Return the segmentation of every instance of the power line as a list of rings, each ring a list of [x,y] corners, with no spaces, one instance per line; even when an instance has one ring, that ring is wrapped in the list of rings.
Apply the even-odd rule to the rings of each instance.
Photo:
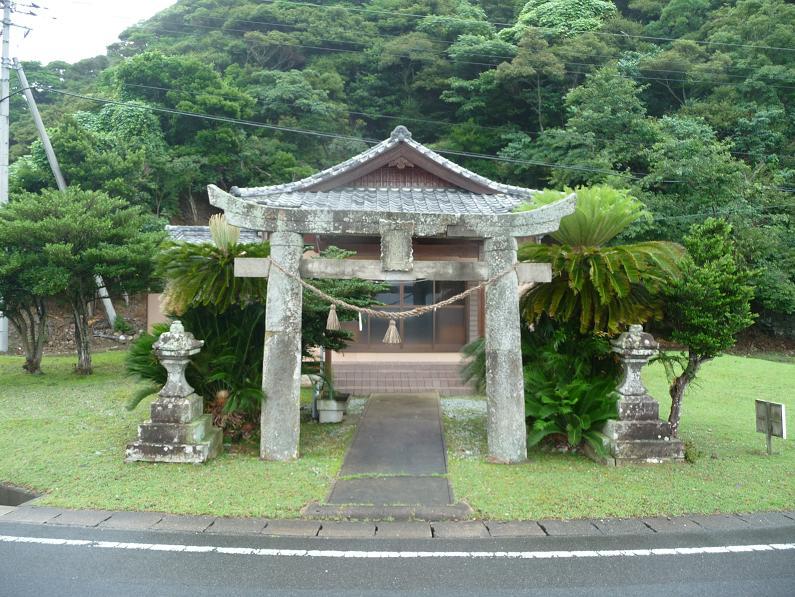
[[[352,136],[298,128],[273,125],[247,120],[172,109],[132,103],[104,98],[100,98],[52,88],[43,88],[42,91],[52,92],[67,96],[76,97],[97,102],[190,117],[286,132],[375,144],[380,143],[379,140],[361,138]],[[601,173],[612,176],[623,177],[639,180],[644,176],[638,176],[634,173],[622,173],[611,170],[591,168],[579,165],[551,163],[539,161],[521,160],[491,155],[451,150],[435,149],[437,153],[501,162],[564,169]],[[687,183],[683,180],[662,180],[654,182],[668,184]],[[788,192],[785,188],[773,187],[766,188],[784,192]]]
[[[505,23],[493,21],[486,21],[443,15],[424,15],[399,11],[387,11],[337,5],[327,5],[287,0],[263,0],[263,3],[293,5],[324,9],[339,9],[351,12],[360,12],[420,19],[431,17],[466,23],[491,24],[498,27],[512,27],[518,23]],[[642,39],[674,42],[683,40],[680,38],[670,38],[658,36],[650,36],[630,34],[622,32],[617,33],[589,30],[575,30],[570,33],[588,33],[605,36]],[[795,52],[795,48],[770,46],[763,45],[693,40],[684,40],[703,45],[710,45]],[[556,28],[532,26],[526,28],[555,33],[560,33]]]
[[[768,214],[762,213],[769,210],[774,209],[792,208],[792,204],[777,204],[775,205],[770,205],[756,209],[739,209],[718,211],[702,212],[692,214],[688,214],[668,216],[658,216],[652,213],[652,221],[655,222],[662,220],[679,220],[696,219],[704,217],[718,217],[730,215],[747,215],[766,216],[770,217],[778,214]]]
[[[52,88],[46,88],[42,91],[48,91],[98,102],[179,115],[229,123],[281,131],[286,132],[376,144],[381,141],[363,138],[346,135],[262,123],[255,121],[218,116],[159,107],[137,104],[103,98],[99,98]],[[437,153],[501,162],[592,172],[640,180],[645,176],[634,173],[623,173],[612,170],[592,168],[578,165],[552,163],[540,161],[522,160],[491,155],[451,150],[436,149]],[[656,183],[673,184],[688,182],[683,180],[661,180]],[[770,189],[785,192],[791,192],[787,188],[779,187],[766,187]]]
[[[362,138],[334,133],[328,133],[306,129],[267,124],[255,121],[199,113],[138,104],[104,98],[100,98],[52,88],[43,88],[42,91],[52,92],[67,96],[75,97],[107,104],[117,105],[176,115],[199,118],[215,121],[280,131],[285,132],[376,144],[381,141],[378,140]],[[439,149],[437,153],[488,160],[536,166],[541,166],[607,174],[622,177],[627,177],[638,180],[642,178],[634,173],[622,173],[611,170],[591,168],[585,166],[550,163],[546,162],[525,160],[518,160],[485,154]],[[674,183],[685,182],[678,180],[665,180],[658,182],[667,183]]]
[[[380,118],[403,121],[408,121],[442,125],[450,127],[462,125],[472,126],[479,129],[497,131],[505,133],[511,132],[504,127],[482,125],[471,122],[457,123],[439,120],[364,112],[345,110],[348,114],[360,115],[372,119]],[[199,96],[197,92],[177,88],[122,82],[123,87],[130,87],[175,92],[195,96]],[[241,96],[214,92],[213,95],[230,99],[237,99]],[[641,147],[648,147],[647,143],[628,141],[621,141],[622,143]],[[735,155],[754,156],[758,154],[749,152],[729,151],[728,153]],[[536,134],[540,134],[545,131],[523,129],[519,132]],[[593,136],[594,139],[610,141],[615,140],[607,137]],[[795,158],[793,155],[775,154],[778,158]]]
[[[388,51],[384,52],[391,56],[419,61],[428,61],[423,55],[443,57],[456,64],[496,67],[502,63],[468,61],[453,59],[443,52],[437,52],[430,50],[424,50],[416,56],[403,53]],[[295,43],[276,42],[268,40],[266,45],[285,47],[296,47],[320,51],[357,54],[373,47],[359,42],[353,42],[324,39],[333,43],[356,43],[365,47],[361,49],[335,48]],[[641,75],[629,76],[618,73],[608,77],[629,80],[637,80],[662,81],[670,83],[711,83],[710,79],[674,79],[666,77],[650,77]],[[207,29],[220,33],[231,34],[235,32],[249,33],[249,30],[225,28],[221,29],[211,26],[193,24],[189,26]],[[780,89],[795,90],[795,86],[785,86],[766,84],[768,87]],[[157,28],[159,32],[179,34],[184,34],[184,31]],[[745,83],[733,82],[721,82],[720,86],[744,86]],[[585,76],[591,73],[562,69],[566,73]],[[155,33],[144,31],[146,33],[153,34],[157,37],[162,37]],[[505,58],[515,58],[506,56]]]
[[[177,115],[201,118],[208,120],[274,130],[299,134],[305,134],[328,138],[332,138],[376,144],[380,141],[333,133],[327,133],[319,131],[274,125],[236,118],[198,113],[120,101],[106,98],[101,98],[42,86],[39,91],[51,92],[67,96],[89,100],[97,102]]]
[[[264,25],[274,27],[285,27],[295,29],[297,33],[313,34],[308,29],[298,24],[279,23],[238,18],[233,16],[229,18],[200,15],[196,17],[190,14],[189,18],[209,19],[223,21],[223,25],[217,26],[201,25],[183,20],[184,26],[197,26],[223,30],[243,32],[258,31],[257,29],[246,30],[230,28],[225,26],[228,21]],[[716,71],[700,71],[702,75],[714,75],[718,77],[728,77],[746,79],[753,73],[736,74],[724,73]],[[688,74],[692,72],[687,70],[661,69],[638,67],[640,70],[652,72],[667,72]],[[323,38],[317,38],[323,41],[368,46],[365,42],[361,42]],[[605,63],[560,62],[564,64],[579,66],[601,66]],[[458,42],[428,36],[429,40],[450,46]],[[495,58],[513,58],[513,56],[484,54],[471,54],[477,56]],[[380,33],[374,37],[383,38],[400,38],[404,36]],[[774,80],[789,81],[789,78],[773,77],[767,77]]]

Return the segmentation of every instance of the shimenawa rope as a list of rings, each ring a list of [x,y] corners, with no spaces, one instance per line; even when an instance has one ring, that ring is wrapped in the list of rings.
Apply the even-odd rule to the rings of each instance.
[[[389,327],[382,342],[390,344],[396,344],[401,342],[395,321],[416,317],[462,300],[471,294],[492,284],[515,270],[519,263],[475,286],[446,299],[430,305],[423,305],[407,311],[385,311],[354,305],[330,295],[309,283],[298,275],[287,271],[271,258],[270,264],[288,277],[298,282],[305,288],[331,304],[331,308],[327,322],[327,329],[339,330],[339,324],[336,312],[336,306],[376,318],[389,320]]]

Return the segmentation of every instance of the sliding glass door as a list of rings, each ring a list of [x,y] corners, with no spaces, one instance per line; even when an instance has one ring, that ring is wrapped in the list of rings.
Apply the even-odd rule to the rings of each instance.
[[[350,322],[344,325],[345,329],[354,332],[355,341],[351,343],[349,350],[360,351],[395,352],[403,351],[407,352],[458,351],[466,342],[467,305],[465,299],[455,303],[409,319],[398,321],[398,328],[402,342],[398,345],[389,345],[382,342],[388,326],[388,321],[383,319],[363,317],[361,332],[357,322]],[[465,282],[436,282],[427,280],[410,283],[395,283],[385,292],[375,297],[385,305],[379,308],[383,310],[406,311],[422,305],[430,305],[451,297],[465,290]]]

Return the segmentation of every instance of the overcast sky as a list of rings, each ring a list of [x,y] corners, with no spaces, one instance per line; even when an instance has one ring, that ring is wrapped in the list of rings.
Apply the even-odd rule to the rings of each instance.
[[[118,34],[130,25],[147,18],[175,3],[175,0],[15,0],[19,11],[30,10],[24,7],[33,3],[43,7],[35,10],[37,17],[14,13],[11,21],[33,28],[24,39],[25,30],[12,26],[11,37],[11,55],[22,60],[35,60],[45,63],[55,60],[73,62],[105,53],[106,46],[118,40]]]

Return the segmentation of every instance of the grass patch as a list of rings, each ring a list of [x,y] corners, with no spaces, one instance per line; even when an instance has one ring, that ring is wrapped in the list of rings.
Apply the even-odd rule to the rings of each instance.
[[[766,457],[764,435],[755,432],[754,399],[763,399],[786,403],[790,414],[794,408],[795,368],[792,364],[732,356],[725,356],[704,365],[700,380],[685,396],[681,436],[694,453],[700,453],[695,462],[678,465],[603,467],[578,454],[554,454],[531,450],[528,463],[510,466],[489,464],[483,460],[487,453],[484,417],[466,419],[445,417],[451,481],[457,498],[467,501],[481,517],[497,519],[525,519],[673,515],[690,513],[739,512],[792,509],[795,505],[795,450],[790,441],[774,440],[774,456]],[[661,402],[661,416],[666,417],[669,405],[665,375],[661,365],[646,367],[644,377],[651,394]]]
[[[239,516],[296,517],[307,502],[324,499],[352,436],[356,415],[341,425],[302,424],[300,461],[289,463],[262,462],[257,457],[257,445],[244,444],[205,465],[124,464],[124,446],[136,437],[137,425],[148,417],[148,400],[131,413],[123,407],[138,386],[124,376],[123,353],[95,354],[95,375],[81,378],[72,373],[73,356],[46,358],[44,376],[30,376],[21,371],[22,358],[0,356],[0,480],[47,493],[41,503],[58,507],[164,511],[176,513]],[[535,519],[786,510],[795,508],[795,450],[788,441],[775,440],[775,456],[766,457],[764,436],[754,431],[754,398],[784,401],[791,413],[794,409],[795,365],[728,355],[704,365],[702,381],[685,397],[682,436],[694,454],[700,454],[693,464],[606,468],[576,454],[550,454],[532,450],[527,464],[508,466],[487,464],[485,418],[478,408],[467,408],[466,401],[454,400],[445,417],[450,476],[457,499],[467,500],[481,517],[497,519]],[[647,386],[667,410],[667,386],[661,365],[646,368]],[[302,402],[309,400],[310,392],[302,392]]]
[[[31,376],[21,371],[22,358],[0,356],[0,480],[47,493],[40,503],[58,507],[162,511],[176,513],[234,516],[296,517],[304,503],[325,498],[331,481],[339,469],[354,426],[350,423],[323,425],[304,421],[301,430],[301,460],[290,463],[261,462],[257,457],[257,445],[243,445],[204,465],[178,465],[123,462],[125,445],[136,438],[137,424],[148,418],[148,399],[130,413],[123,407],[138,386],[124,376],[123,353],[104,353],[93,356],[95,375],[82,377],[72,374],[73,356],[45,358],[43,376]],[[301,396],[304,402],[311,393]]]

